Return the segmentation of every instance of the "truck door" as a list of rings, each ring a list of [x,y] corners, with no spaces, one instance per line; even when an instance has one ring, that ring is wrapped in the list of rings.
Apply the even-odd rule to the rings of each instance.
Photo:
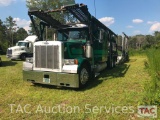
[[[29,53],[33,53],[33,44],[30,42],[29,41],[28,47]]]

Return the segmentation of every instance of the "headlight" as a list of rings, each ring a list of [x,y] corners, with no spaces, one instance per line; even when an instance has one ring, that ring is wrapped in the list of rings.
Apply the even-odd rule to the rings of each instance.
[[[33,63],[33,58],[26,58],[26,62]]]
[[[65,59],[64,62],[65,65],[73,65],[78,64],[78,60],[76,59]]]

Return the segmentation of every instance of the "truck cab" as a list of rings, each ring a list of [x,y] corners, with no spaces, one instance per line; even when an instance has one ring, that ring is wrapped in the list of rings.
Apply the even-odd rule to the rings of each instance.
[[[12,60],[17,59],[25,60],[27,56],[28,57],[32,57],[33,55],[33,45],[35,41],[36,43],[37,39],[38,41],[37,36],[33,35],[31,36],[29,36],[23,40],[17,42],[19,43],[16,43],[16,46],[11,47],[7,49],[7,54],[6,56]]]

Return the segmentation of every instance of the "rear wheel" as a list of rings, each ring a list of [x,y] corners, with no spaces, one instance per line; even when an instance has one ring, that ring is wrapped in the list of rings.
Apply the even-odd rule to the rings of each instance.
[[[113,59],[109,58],[108,62],[107,60],[107,65],[109,69],[112,69],[114,67],[114,63]]]
[[[88,66],[84,64],[84,66],[83,64],[79,71],[79,88],[82,88],[86,86],[90,78],[91,74]]]

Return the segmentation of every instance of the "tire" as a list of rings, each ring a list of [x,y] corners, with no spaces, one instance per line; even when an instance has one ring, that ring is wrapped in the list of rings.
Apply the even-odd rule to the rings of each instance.
[[[114,63],[113,59],[109,59],[109,61],[107,61],[107,65],[109,69],[112,69],[114,67]]]
[[[84,65],[82,65],[79,71],[79,88],[84,88],[87,84],[89,81],[91,77],[91,74],[89,68],[85,63]]]
[[[25,61],[26,59],[26,55],[24,54],[23,53],[20,57],[21,60]]]

